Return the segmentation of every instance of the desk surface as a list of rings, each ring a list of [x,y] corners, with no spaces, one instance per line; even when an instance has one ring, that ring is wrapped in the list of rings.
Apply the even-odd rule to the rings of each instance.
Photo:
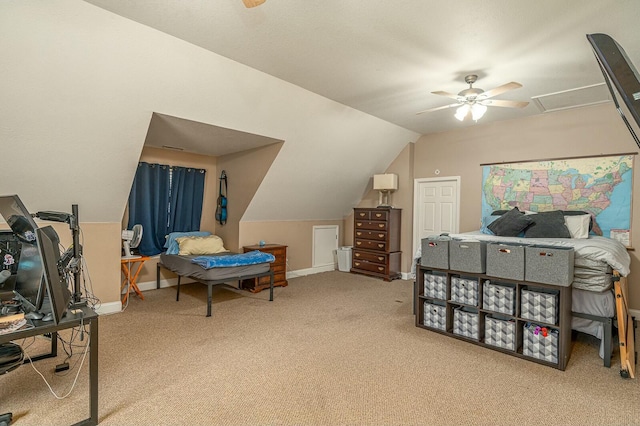
[[[89,379],[90,383],[89,388],[89,405],[90,417],[78,423],[84,425],[96,425],[98,422],[98,342],[99,338],[98,329],[98,315],[91,307],[83,306],[68,311],[57,325],[52,321],[47,322],[39,320],[32,320],[34,327],[20,330],[10,333],[0,335],[0,344],[40,335],[47,334],[53,334],[57,340],[57,332],[63,330],[68,329],[85,324],[89,326],[89,332],[90,338],[89,345]],[[19,371],[10,373],[19,375]]]

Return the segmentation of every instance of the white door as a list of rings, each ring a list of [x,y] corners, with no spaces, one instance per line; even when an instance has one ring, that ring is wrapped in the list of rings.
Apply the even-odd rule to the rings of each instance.
[[[312,262],[312,267],[330,267],[331,270],[335,269],[336,255],[336,251],[338,247],[338,237],[339,229],[337,225],[327,225],[325,226],[313,226]]]
[[[444,233],[457,233],[459,228],[459,207],[460,177],[445,177],[441,178],[433,178],[415,179],[414,184],[414,254],[419,246],[422,239],[431,235],[438,235]]]

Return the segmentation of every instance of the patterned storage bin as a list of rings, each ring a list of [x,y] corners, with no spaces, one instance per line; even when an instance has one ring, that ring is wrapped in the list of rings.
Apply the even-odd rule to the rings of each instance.
[[[502,319],[487,315],[485,318],[485,336],[484,343],[489,345],[514,351],[516,348],[516,325],[514,320]]]
[[[423,323],[425,326],[437,329],[444,330],[446,329],[446,306],[443,304],[439,304],[435,302],[425,301],[424,304],[424,316]]]
[[[543,322],[549,324],[556,324],[558,316],[558,292],[547,292],[522,289],[521,294],[521,312],[520,317],[524,319]]]
[[[526,323],[523,328],[523,354],[534,358],[556,364],[558,363],[558,330],[544,327],[533,323]]]
[[[483,284],[483,309],[489,310],[500,313],[511,315],[515,315],[516,292],[514,286],[499,285],[494,284],[487,280]]]
[[[428,297],[442,300],[446,300],[447,296],[447,278],[445,274],[429,273],[424,273],[424,296]]]
[[[455,308],[453,316],[453,333],[459,335],[478,340],[479,313],[468,308]]]
[[[478,280],[474,278],[452,277],[451,280],[451,294],[450,296],[451,300],[455,302],[473,306],[478,306]]]

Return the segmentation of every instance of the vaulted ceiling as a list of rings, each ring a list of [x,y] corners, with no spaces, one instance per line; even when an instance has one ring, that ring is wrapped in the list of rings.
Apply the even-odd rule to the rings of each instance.
[[[475,86],[487,90],[514,80],[522,84],[523,88],[506,93],[496,98],[531,102],[525,109],[489,108],[481,122],[504,120],[543,113],[531,98],[568,91],[553,100],[552,109],[608,100],[607,90],[603,86],[582,88],[604,83],[585,35],[589,33],[608,33],[624,47],[630,57],[640,63],[640,39],[637,35],[640,7],[636,0],[541,0],[534,3],[503,0],[471,1],[414,0],[404,1],[372,0],[326,0],[322,1],[270,0],[252,9],[245,8],[241,0],[145,0],[85,0],[91,3],[336,101],[421,134],[433,133],[475,124],[455,120],[451,108],[416,116],[417,111],[450,104],[453,100],[430,93],[439,90],[455,94],[468,87],[464,80],[466,74],[478,74]]]

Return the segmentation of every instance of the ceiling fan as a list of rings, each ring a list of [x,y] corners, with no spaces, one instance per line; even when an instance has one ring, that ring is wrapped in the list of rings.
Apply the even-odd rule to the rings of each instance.
[[[252,8],[260,5],[264,3],[265,3],[266,0],[242,0],[246,8]]]
[[[492,106],[514,108],[522,108],[528,105],[530,102],[522,101],[498,100],[490,99],[505,92],[522,87],[521,83],[511,82],[487,91],[471,86],[477,81],[478,75],[471,74],[465,77],[465,82],[469,84],[469,88],[461,91],[457,95],[443,91],[435,91],[431,93],[448,97],[456,100],[457,102],[452,104],[428,109],[415,113],[420,114],[450,108],[459,107],[455,115],[458,120],[462,121],[469,116],[476,121],[484,115],[488,106]]]

